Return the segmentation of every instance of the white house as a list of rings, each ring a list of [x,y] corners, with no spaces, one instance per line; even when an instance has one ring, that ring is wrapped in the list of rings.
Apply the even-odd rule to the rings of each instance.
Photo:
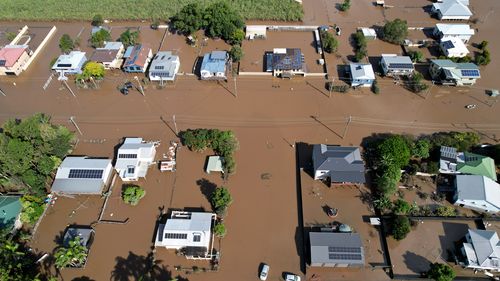
[[[32,53],[29,49],[27,45],[7,45],[0,49],[0,75],[18,75],[22,72],[23,68],[30,58]]]
[[[267,25],[247,25],[245,28],[246,35],[245,35],[247,39],[252,40],[256,38],[266,38]]]
[[[476,270],[487,270],[500,272],[500,241],[498,235],[495,231],[481,230],[475,230],[469,229],[469,230],[465,237],[465,241],[461,249],[462,254],[466,257],[465,263],[465,267]]]
[[[200,71],[200,75],[202,80],[212,80],[210,79],[219,80],[226,80],[226,68],[229,57],[227,51],[213,51],[204,55],[202,62]]]
[[[56,61],[52,67],[52,70],[56,71],[62,79],[65,74],[82,74],[82,68],[84,64],[87,60],[85,52],[77,51],[73,51],[68,54],[64,54],[60,56]]]
[[[414,71],[414,66],[412,61],[409,56],[399,56],[395,54],[383,54],[380,62],[384,75],[388,76],[411,75]]]
[[[118,174],[123,181],[135,181],[142,177],[146,177],[149,166],[154,163],[156,152],[155,144],[151,142],[146,142],[141,138],[125,138],[124,142],[118,150],[115,168]]]
[[[351,63],[350,66],[351,86],[354,87],[371,87],[373,83],[375,80],[375,75],[371,64]]]
[[[429,68],[429,72],[433,80],[444,85],[467,86],[474,85],[479,78],[481,77],[479,68],[475,64],[471,63],[456,63],[452,61],[447,59],[444,60],[440,59],[432,60]]]
[[[432,12],[435,13],[440,20],[469,20],[472,14],[468,6],[468,1],[464,0],[443,0],[442,2],[434,3],[432,7]]]
[[[446,24],[438,23],[433,31],[433,35],[442,41],[448,40],[452,38],[457,38],[463,41],[463,43],[468,43],[470,39],[475,33],[474,29],[473,29],[467,24]]]
[[[67,156],[62,162],[57,171],[51,190],[53,192],[68,194],[101,194],[104,187],[108,185],[112,172],[112,168],[111,159],[106,159],[82,157]]]
[[[155,247],[163,247],[167,249],[174,249],[183,252],[188,259],[210,259],[213,246],[213,238],[212,227],[216,219],[216,214],[212,213],[198,212],[172,211],[170,218],[167,219],[165,224],[160,224],[156,236],[155,243]]]
[[[492,213],[496,213],[500,211],[500,185],[491,179],[487,177],[479,175],[457,175],[456,178],[455,185],[454,204],[463,207],[483,212]]]
[[[459,57],[457,58],[468,56],[469,52],[466,46],[463,42],[463,41],[458,38],[452,38],[445,40],[441,40],[440,45],[440,47],[443,53],[446,57]]]
[[[107,42],[103,48],[97,48],[94,52],[89,61],[94,61],[103,64],[105,69],[120,69],[123,62],[123,58],[125,50],[123,43],[119,42]]]
[[[179,70],[180,66],[180,61],[179,56],[173,54],[169,51],[161,51],[156,54],[151,63],[149,71],[149,79],[152,81],[174,81],[175,77]]]

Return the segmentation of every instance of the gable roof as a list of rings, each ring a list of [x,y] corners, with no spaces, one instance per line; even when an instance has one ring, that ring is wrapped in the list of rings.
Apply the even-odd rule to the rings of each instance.
[[[444,36],[449,35],[474,35],[475,33],[474,29],[471,28],[470,25],[466,24],[448,24],[438,23],[437,22],[436,27]]]
[[[0,67],[2,66],[7,67],[11,67],[17,62],[24,52],[27,52],[29,46],[25,45],[7,45],[1,49],[0,50]]]
[[[170,218],[165,223],[164,231],[204,231],[209,232],[211,229],[212,219],[214,215],[213,213],[197,212],[173,212]]]
[[[303,64],[302,61],[302,54],[301,49],[297,48],[287,48],[285,49],[281,48],[277,48],[271,53],[266,53],[266,71],[281,70],[285,70],[302,69]]]
[[[436,65],[440,69],[441,69],[447,79],[464,79],[462,78],[468,79],[473,78],[477,79],[481,77],[479,67],[472,63],[456,63],[448,59],[436,59],[431,61],[431,66]]]
[[[128,57],[127,57],[123,66],[124,67],[128,67],[137,65],[138,66],[145,67],[151,48],[146,44],[140,44],[135,46],[134,46],[131,52]],[[126,52],[129,52],[128,48]]]
[[[439,10],[442,16],[472,16],[472,13],[468,7],[462,2],[458,0],[445,0],[441,3],[433,3],[433,6],[435,10]]]
[[[11,228],[14,224],[16,219],[21,211],[22,207],[19,196],[0,196],[0,229],[7,228]]]
[[[169,76],[173,76],[175,74],[175,70],[178,63],[179,65],[179,57],[175,55],[172,55],[172,52],[168,51],[161,51],[163,52],[158,52],[153,59],[150,66],[150,72],[159,71],[163,72],[167,72]]]
[[[370,64],[351,63],[350,66],[350,70],[352,79],[375,79],[375,75],[371,64]]]
[[[119,49],[107,49],[101,48],[103,49],[96,49],[92,55],[90,59],[91,61],[100,62],[111,62],[115,59],[116,59],[118,52],[119,54]]]
[[[203,58],[202,62],[201,69],[202,70],[208,71],[212,73],[223,72],[225,72],[226,67],[226,63],[228,56],[226,51],[213,51],[210,53],[206,53]]]
[[[382,54],[382,62],[384,62],[388,69],[414,69],[414,66],[412,61],[410,57],[408,56],[400,56],[388,54]]]
[[[499,243],[500,241],[498,236],[495,231],[482,230],[475,230],[469,229],[469,233],[474,250],[476,255],[478,264],[484,267],[499,267],[500,249]]]
[[[485,176],[495,181],[497,180],[496,167],[493,159],[492,158],[477,154],[466,152],[464,152],[464,163],[457,163],[457,171],[467,174],[480,175]]]
[[[314,171],[319,170],[323,170],[330,171],[331,182],[348,182],[365,183],[365,167],[358,147],[352,147],[330,146],[323,144],[318,144],[313,146]]]
[[[477,175],[456,175],[456,189],[458,200],[482,200],[487,202],[494,206],[500,211],[500,185],[494,181],[489,178],[483,176]]]
[[[364,265],[365,261],[364,251],[360,236],[359,234],[355,233],[322,232],[309,232],[310,243],[311,265],[318,264],[341,264],[360,265]]]
[[[56,192],[60,192],[70,194],[99,194],[107,183],[109,179],[111,168],[112,168],[110,159],[103,159],[84,157],[69,156],[64,159],[59,167],[58,167],[55,179],[52,186],[51,191]]]
[[[86,54],[85,52],[77,51],[72,51],[68,54],[66,54],[60,55],[54,64],[52,68],[52,69],[56,69],[60,67],[65,68],[69,68],[67,67],[74,68],[79,67],[79,66],[82,61],[82,60],[86,60]]]

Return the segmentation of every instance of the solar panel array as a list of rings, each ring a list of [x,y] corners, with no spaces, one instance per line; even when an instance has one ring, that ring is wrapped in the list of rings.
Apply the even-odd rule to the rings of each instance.
[[[185,233],[165,233],[165,239],[187,239],[187,234]]]
[[[446,41],[442,42],[442,44],[445,48],[450,49],[455,47],[453,43],[450,41]]]
[[[118,157],[119,158],[131,159],[135,159],[137,158],[137,154],[119,154]]]
[[[70,169],[69,173],[68,178],[83,179],[97,179],[102,178],[102,176],[104,171],[101,169]]]
[[[334,260],[362,260],[362,255],[360,254],[345,254],[329,253],[329,259]]]
[[[352,253],[361,253],[361,248],[357,247],[337,247],[329,246],[328,249],[329,252],[335,252]]]
[[[441,157],[446,158],[453,159],[457,157],[457,149],[453,147],[442,146],[440,150],[441,154]]]
[[[473,69],[471,70],[461,70],[461,74],[464,76],[471,77],[480,77],[480,75],[479,70],[475,70]]]
[[[413,64],[407,63],[390,63],[389,66],[389,68],[393,68],[406,69],[413,69]]]
[[[471,162],[479,160],[480,159],[476,156],[472,155],[467,155],[466,153],[465,157],[465,161],[467,162]]]
[[[328,249],[329,255],[329,259],[334,260],[362,260],[361,248],[359,247],[339,247],[329,246]]]

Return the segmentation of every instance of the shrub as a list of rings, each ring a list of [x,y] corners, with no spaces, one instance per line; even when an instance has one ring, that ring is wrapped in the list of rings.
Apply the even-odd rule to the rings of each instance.
[[[365,57],[367,56],[367,43],[366,39],[364,35],[361,31],[358,30],[357,32],[353,34],[353,38],[355,45],[355,61],[359,62],[360,61]]]
[[[393,204],[390,199],[386,196],[382,196],[377,199],[373,201],[374,207],[378,209],[383,213],[387,210],[389,210],[393,208]]]
[[[241,29],[236,29],[231,35],[228,40],[231,45],[238,45],[242,42],[245,37],[245,32]]]
[[[408,82],[409,82],[409,88],[412,92],[417,93],[419,93],[427,89],[428,89],[428,85],[423,82],[423,76],[421,73],[417,72],[415,72],[412,76]]]
[[[221,186],[221,187],[216,188],[214,192],[211,197],[211,203],[213,208],[217,214],[220,214],[225,212],[227,208],[232,202],[232,197],[229,191],[226,187]]]
[[[102,26],[104,22],[102,15],[98,14],[96,14],[93,18],[91,24],[93,26],[99,27],[97,26]]]
[[[24,195],[21,199],[22,210],[20,216],[21,222],[29,224],[33,224],[37,222],[37,221],[43,213],[45,209],[45,205],[44,204],[43,199],[34,196],[28,195]]]
[[[430,142],[426,139],[422,139],[415,141],[412,146],[412,152],[411,152],[414,157],[421,158],[428,158],[429,156],[430,146]]]
[[[348,11],[350,9],[351,5],[351,1],[349,0],[344,0],[344,2],[343,3],[339,5],[340,10],[343,11]]]
[[[68,53],[74,49],[74,42],[68,34],[63,34],[60,39],[59,43],[59,47],[63,53]]]
[[[139,31],[135,31],[131,32],[130,29],[128,29],[122,33],[119,38],[118,41],[122,42],[125,47],[136,45],[139,41],[138,42],[139,36]]]
[[[419,51],[410,51],[409,50],[408,55],[414,63],[418,62],[422,62],[424,60],[423,53]]]
[[[382,38],[386,41],[395,44],[402,44],[404,40],[407,37],[408,33],[408,26],[406,21],[398,18],[396,19],[388,22],[384,25],[383,30],[383,34]]]
[[[141,199],[145,196],[146,192],[145,190],[138,186],[132,185],[128,185],[130,186],[125,186],[122,192],[122,198],[125,203],[129,204],[134,206],[138,204],[140,200]]]
[[[474,132],[455,132],[441,132],[435,133],[428,137],[431,143],[432,147],[439,149],[440,146],[445,146],[454,147],[460,151],[468,151],[472,147],[478,144],[480,140],[480,136]]]
[[[85,64],[82,74],[77,75],[77,80],[89,80],[91,77],[95,79],[101,79],[103,78],[105,74],[105,70],[103,65],[99,63],[91,61]]]
[[[475,60],[477,65],[487,65],[491,62],[491,58],[489,50],[486,49],[481,52],[476,54]]]
[[[227,232],[225,225],[221,222],[217,222],[214,227],[214,233],[216,237],[221,238],[226,237],[224,236],[228,233]]]
[[[411,230],[410,227],[410,223],[409,219],[405,216],[396,216],[393,218],[392,225],[392,234],[394,239],[399,240],[403,240]]]
[[[93,34],[92,35],[90,39],[90,43],[92,47],[96,48],[100,48],[104,47],[104,42],[106,41],[110,41],[111,39],[111,34],[105,29],[103,28]]]
[[[379,94],[380,92],[380,88],[379,88],[377,80],[374,80],[371,87],[371,91],[375,94]]]
[[[440,206],[435,210],[435,214],[438,216],[447,217],[452,216],[457,216],[455,208],[450,206]]]
[[[331,33],[328,32],[324,30],[323,29],[320,33],[322,45],[323,50],[328,53],[331,53],[336,52],[336,51],[338,47],[338,42]]]
[[[393,208],[393,212],[396,214],[401,215],[405,215],[410,211],[411,207],[411,205],[407,202],[402,199],[396,199],[398,200],[394,201]]]
[[[58,268],[62,268],[70,266],[73,267],[82,267],[84,264],[87,257],[88,251],[86,247],[81,244],[80,237],[76,236],[73,240],[69,241],[68,247],[62,247],[57,250],[54,255],[55,259],[55,266]]]
[[[488,41],[484,40],[479,44],[478,48],[481,50],[485,50],[487,47],[489,43]]]
[[[427,273],[428,277],[433,280],[438,281],[451,281],[454,279],[456,275],[452,268],[446,264],[434,263],[432,263],[428,272]]]
[[[242,58],[244,55],[243,51],[241,47],[237,45],[233,46],[232,46],[229,52],[229,55],[233,62],[239,62]]]

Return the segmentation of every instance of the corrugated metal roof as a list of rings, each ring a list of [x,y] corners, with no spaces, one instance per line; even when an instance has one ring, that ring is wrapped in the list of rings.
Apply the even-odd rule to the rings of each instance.
[[[213,51],[210,53],[205,54],[203,58],[201,67],[201,71],[207,71],[211,73],[217,73],[219,72],[224,73],[226,68],[226,64],[228,56],[226,51]]]
[[[356,233],[319,232],[309,232],[311,256],[311,265],[328,264],[339,264],[360,265],[364,265],[365,261],[364,250],[361,240],[360,235]]]
[[[350,68],[352,79],[375,79],[375,75],[371,64],[367,64],[351,63]]]
[[[484,176],[476,175],[456,175],[456,182],[457,194],[458,200],[483,200],[489,203],[498,208],[500,208],[500,185],[491,179]]]
[[[313,147],[314,170],[323,170],[330,171],[332,182],[342,182],[365,183],[365,167],[358,147],[352,147],[330,146],[322,144],[318,144]]]
[[[433,6],[435,10],[439,10],[443,16],[472,16],[472,13],[468,7],[460,1],[458,0],[445,0],[441,3],[433,3]]]
[[[470,25],[466,24],[446,24],[438,23],[437,22],[436,27],[443,35],[474,35],[474,29],[470,28]]]
[[[2,63],[1,62],[0,66],[11,67],[17,62],[24,52],[27,52],[29,46],[25,45],[8,45],[0,49],[0,60]]]
[[[212,213],[196,212],[192,212],[188,214],[190,214],[190,218],[180,218],[172,217],[166,221],[164,228],[165,233],[170,230],[181,231],[210,231],[211,227],[212,219],[213,215]]]
[[[491,267],[499,267],[500,250],[498,245],[499,241],[499,237],[495,231],[481,230],[475,230],[469,229],[469,233],[473,247],[477,257],[477,261],[480,266]]]
[[[60,192],[70,194],[100,194],[105,185],[107,184],[110,178],[112,167],[110,159],[102,159],[82,157],[67,156],[62,162],[57,171],[55,179],[52,186],[51,191],[56,192]],[[101,177],[95,178],[70,178],[70,172],[73,170],[102,170]]]

